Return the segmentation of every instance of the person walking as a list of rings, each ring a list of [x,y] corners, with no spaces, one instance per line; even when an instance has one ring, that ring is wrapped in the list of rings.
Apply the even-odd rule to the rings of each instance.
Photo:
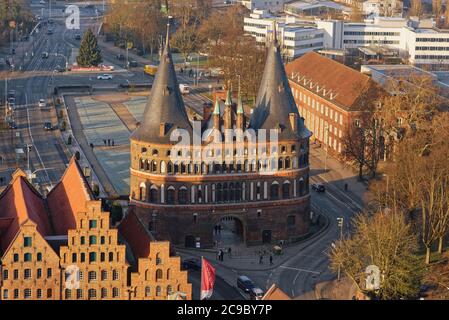
[[[273,255],[274,254],[270,253],[269,262],[270,260],[270,265],[273,265]]]
[[[259,259],[259,264],[263,264],[263,256],[264,255],[260,254]]]
[[[105,139],[103,139],[104,145],[105,147],[107,143]]]
[[[344,186],[345,191],[348,191],[348,185],[346,182]]]
[[[228,255],[230,259],[232,255],[231,247],[229,247],[228,250]]]
[[[111,140],[109,139],[106,141],[108,142],[108,146],[110,146]]]
[[[113,138],[112,142],[112,146],[115,146],[115,142]]]

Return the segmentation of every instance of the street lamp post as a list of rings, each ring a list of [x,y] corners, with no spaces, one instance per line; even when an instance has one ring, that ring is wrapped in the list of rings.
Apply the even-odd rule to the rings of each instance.
[[[343,233],[344,219],[343,217],[339,217],[338,219],[337,217],[337,221],[339,228],[340,226],[340,242],[343,238]],[[337,281],[340,281],[341,275],[341,265],[338,266],[337,277]]]
[[[32,146],[33,145],[29,144],[27,146],[27,172],[29,175],[31,171],[30,170],[30,153]]]

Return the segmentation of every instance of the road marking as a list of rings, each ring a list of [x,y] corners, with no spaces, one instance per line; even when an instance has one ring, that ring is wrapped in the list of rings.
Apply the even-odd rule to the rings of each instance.
[[[33,146],[44,170],[46,174],[48,180],[52,188],[53,188],[53,185],[49,176],[48,172],[42,159],[39,152],[34,140],[31,129],[30,118],[29,113],[28,102],[27,93],[25,93],[25,99],[27,115],[28,129],[29,133],[32,143]]]
[[[299,271],[298,273],[299,275],[299,272],[305,272],[314,274],[318,274],[319,276],[320,272],[309,270],[298,268],[285,266],[281,266],[278,268],[281,268],[286,269]]]

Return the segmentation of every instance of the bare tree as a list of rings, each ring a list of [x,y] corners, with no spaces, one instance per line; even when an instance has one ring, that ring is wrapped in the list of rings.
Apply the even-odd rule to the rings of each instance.
[[[330,252],[331,269],[335,272],[340,268],[343,273],[350,278],[361,292],[372,297],[382,299],[394,299],[415,297],[419,291],[422,279],[423,269],[416,254],[418,249],[417,238],[410,227],[406,222],[402,214],[393,209],[388,212],[380,211],[372,215],[364,213],[357,216],[353,219],[354,234],[350,237],[337,242]],[[372,288],[366,284],[370,278],[367,272],[376,268],[380,271],[377,278],[379,286]]]
[[[411,0],[411,8],[410,15],[413,16],[421,17],[423,13],[423,9],[422,0]]]

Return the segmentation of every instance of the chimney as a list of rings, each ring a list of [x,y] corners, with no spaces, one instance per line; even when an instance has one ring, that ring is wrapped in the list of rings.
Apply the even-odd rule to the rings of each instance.
[[[159,134],[161,137],[165,136],[166,132],[166,123],[160,123],[160,130]]]
[[[297,126],[298,120],[297,116],[299,116],[295,113],[289,113],[289,116],[291,127],[293,131],[293,132],[297,133],[298,129]]]

